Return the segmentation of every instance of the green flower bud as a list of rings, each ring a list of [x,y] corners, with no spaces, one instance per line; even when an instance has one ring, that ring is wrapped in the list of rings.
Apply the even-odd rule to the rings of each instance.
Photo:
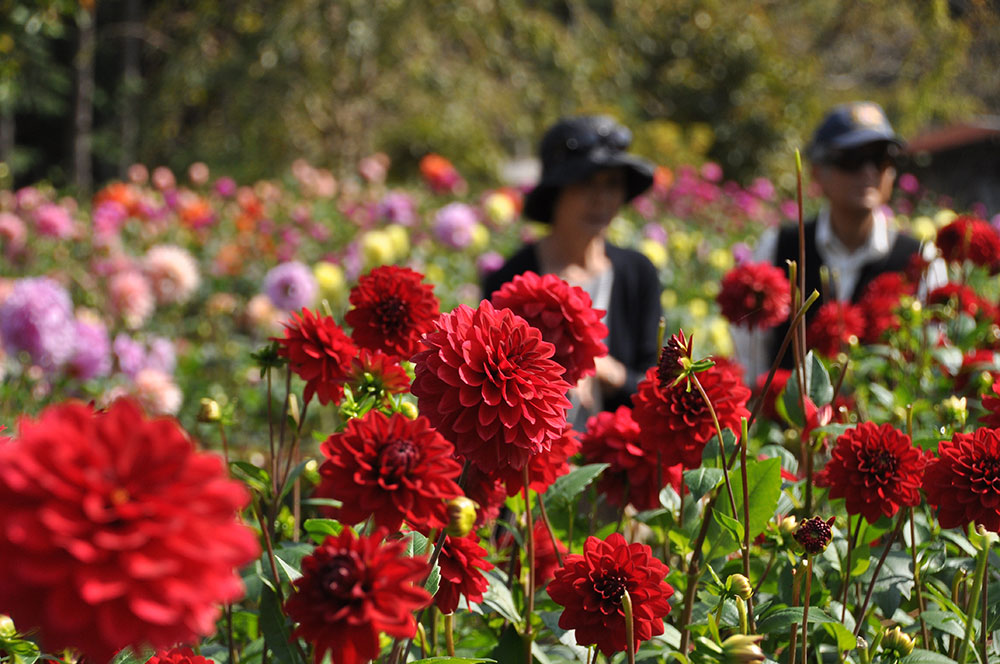
[[[463,537],[471,531],[475,523],[477,515],[475,503],[464,495],[456,498],[449,500],[447,504],[447,510],[449,521],[446,531],[448,535],[455,537]]]
[[[13,621],[9,616],[0,614],[0,638],[8,640],[14,639],[17,635],[17,631]]]
[[[727,578],[726,585],[726,590],[733,595],[746,600],[753,596],[753,588],[748,578],[741,574],[732,574]]]
[[[200,408],[197,417],[197,421],[205,423],[211,423],[220,421],[221,417],[221,409],[217,401],[206,397],[200,400]]]
[[[318,471],[319,467],[319,463],[314,459],[310,459],[306,464],[303,470],[302,477],[308,482],[312,484],[318,484],[320,481],[320,476]]]
[[[735,634],[724,640],[722,644],[724,655],[724,662],[731,664],[750,664],[764,661],[767,657],[758,644],[764,636],[760,635],[753,636],[742,634]]]
[[[796,517],[793,515],[789,515],[781,518],[778,524],[778,530],[781,535],[785,536],[789,536],[794,534],[798,527],[798,523]]]
[[[399,407],[399,412],[403,414],[407,417],[411,419],[416,419],[419,415],[419,411],[417,407],[414,403],[407,401],[403,401]]]
[[[914,648],[914,641],[910,636],[902,632],[898,625],[891,630],[885,630],[881,643],[884,650],[893,652],[898,657],[904,657],[911,654]]]

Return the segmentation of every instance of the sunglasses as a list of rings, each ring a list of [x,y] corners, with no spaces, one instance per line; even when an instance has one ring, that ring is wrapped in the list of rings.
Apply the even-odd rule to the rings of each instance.
[[[831,154],[826,162],[839,170],[846,172],[857,172],[861,170],[868,164],[873,164],[878,171],[885,170],[896,165],[896,157],[897,151],[894,146],[880,146],[876,147],[842,151]]]

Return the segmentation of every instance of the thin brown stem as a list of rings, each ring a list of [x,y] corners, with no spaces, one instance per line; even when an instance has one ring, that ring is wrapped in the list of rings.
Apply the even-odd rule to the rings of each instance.
[[[706,507],[703,515],[700,529],[694,543],[690,562],[687,571],[687,586],[685,590],[683,610],[680,623],[681,637],[680,652],[686,655],[690,641],[690,624],[698,579],[700,575],[700,561],[702,545],[706,537],[711,520],[711,516],[718,493],[716,492]]]
[[[808,635],[809,631],[808,622],[808,616],[810,604],[811,586],[813,573],[812,556],[807,554],[805,562],[806,568],[805,591],[803,601],[802,640],[802,664],[807,664],[808,660]]]
[[[803,569],[801,562],[793,571],[792,606],[798,606],[800,599],[801,580]],[[798,623],[793,623],[790,629],[789,664],[795,664],[797,656]]]
[[[750,534],[749,501],[747,445],[749,440],[748,431],[748,422],[746,418],[741,418],[741,435],[738,443],[741,455],[741,475],[742,485],[744,537],[743,546],[743,568],[746,579],[750,582]],[[748,622],[746,634],[754,634],[755,628],[753,594],[746,599]]]
[[[449,657],[455,657],[454,634],[454,613],[444,614],[445,636],[445,641],[446,651]]]
[[[537,501],[540,511],[540,515],[550,537],[559,565],[563,566],[563,557],[559,547],[559,542],[555,534],[546,510],[543,500],[539,497]],[[572,521],[572,513],[570,517]]]
[[[535,568],[536,564],[535,557],[534,527],[530,499],[528,465],[526,463],[523,469],[523,495],[525,503],[526,523],[526,544],[528,560],[528,572],[527,587],[525,592],[526,600],[525,630],[524,635],[527,662],[532,662],[531,647],[534,636],[532,622],[534,607]]]
[[[692,382],[698,391],[708,409],[715,428],[719,443],[719,449],[723,467],[725,484],[732,514],[735,519],[737,516],[737,511],[726,460],[723,436],[721,425],[713,404],[705,391],[698,378],[696,373],[692,373],[690,376]]]
[[[923,616],[925,608],[921,586],[919,563],[916,550],[916,545],[914,515],[914,510],[911,509],[909,516],[911,552],[914,574],[914,582],[919,612],[919,617],[921,628],[922,641],[924,649],[931,649],[931,644],[929,632]]]
[[[880,571],[896,538],[899,534],[905,521],[905,514],[901,513],[897,520],[897,524],[889,538],[875,568],[871,581],[869,584],[863,603],[856,619],[856,626],[854,632],[855,639],[859,635],[861,630],[871,597]]]

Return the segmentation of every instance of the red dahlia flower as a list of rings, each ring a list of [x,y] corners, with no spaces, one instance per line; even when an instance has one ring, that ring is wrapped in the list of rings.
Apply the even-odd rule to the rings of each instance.
[[[356,346],[331,317],[317,315],[309,309],[303,309],[301,315],[293,312],[290,323],[285,323],[284,337],[272,339],[279,344],[278,355],[287,359],[291,370],[306,382],[303,397],[304,402],[308,403],[315,393],[321,404],[339,401],[343,395],[343,385],[350,371],[352,360],[357,354]]]
[[[789,316],[791,303],[790,286],[784,270],[768,263],[745,263],[732,269],[723,277],[720,291],[717,298],[722,313],[732,324],[750,329],[770,328],[786,320]]]
[[[410,389],[410,379],[396,358],[377,351],[362,348],[357,357],[352,358],[350,370],[345,380],[351,388],[357,402],[365,395],[372,395],[378,403],[387,403],[391,394],[402,394]]]
[[[352,327],[352,338],[358,346],[408,359],[419,349],[422,335],[434,329],[434,322],[440,314],[438,300],[433,294],[433,286],[422,281],[424,276],[410,269],[396,266],[381,266],[362,276],[350,295],[350,302],[354,307],[345,314],[345,322]]]
[[[576,432],[567,424],[562,436],[553,440],[550,449],[531,456],[528,463],[529,488],[541,495],[559,477],[566,474],[570,471],[568,460],[578,452],[580,447]],[[496,475],[503,480],[508,496],[512,496],[523,490],[523,470],[516,470],[509,466],[497,470]]]
[[[565,558],[564,567],[556,571],[554,580],[548,585],[548,592],[553,601],[565,607],[558,624],[563,629],[576,629],[577,644],[584,646],[594,644],[608,657],[626,649],[625,620],[622,599],[627,589],[632,601],[635,648],[642,642],[664,632],[663,619],[670,611],[668,600],[675,590],[664,581],[669,568],[653,556],[650,546],[638,543],[628,544],[620,533],[613,533],[604,541],[590,536],[585,543],[583,555],[571,554]]]
[[[781,419],[776,407],[777,401],[791,376],[791,371],[786,369],[777,369],[767,392],[763,397],[764,402],[761,411],[762,415],[768,419],[777,422]],[[768,374],[766,372],[759,375],[756,382],[756,391],[759,393],[764,387]]]
[[[314,663],[320,664],[329,651],[332,664],[366,664],[379,655],[379,633],[384,632],[392,637],[407,638],[415,635],[416,623],[413,612],[429,604],[430,596],[419,584],[429,571],[426,560],[405,557],[406,540],[381,543],[386,531],[380,529],[372,536],[356,536],[346,527],[338,537],[330,536],[302,561],[302,576],[294,582],[295,594],[284,603],[285,613],[298,624],[292,637],[301,637],[314,646]]]
[[[996,317],[996,310],[992,304],[978,295],[973,289],[963,284],[949,283],[936,288],[927,294],[927,301],[929,305],[946,305],[950,304],[959,312],[964,313],[974,318],[989,319]],[[936,320],[941,320],[944,316],[935,316]]]
[[[877,343],[886,331],[898,329],[901,322],[896,311],[903,295],[913,295],[916,291],[916,287],[899,272],[888,272],[875,277],[867,286],[858,304],[867,322],[861,340],[865,343]]]
[[[145,664],[213,664],[213,660],[197,655],[189,648],[173,648],[158,652],[149,659]]]
[[[703,446],[717,434],[710,413],[699,392],[693,387],[688,389],[686,381],[665,385],[657,379],[657,367],[648,370],[633,399],[635,406],[631,415],[640,428],[639,446],[650,454],[661,453],[661,463],[671,466],[681,463],[687,470],[701,466]],[[746,405],[751,391],[741,383],[733,369],[717,365],[696,374],[714,407],[722,427],[738,432],[742,417],[750,417]]]
[[[1000,261],[1000,237],[988,222],[969,215],[961,215],[938,231],[936,242],[943,258],[948,262],[957,263],[968,261],[976,265],[990,267]]]
[[[358,523],[374,515],[375,525],[396,531],[403,520],[420,529],[441,528],[449,523],[445,501],[463,494],[455,481],[461,473],[461,467],[455,459],[453,446],[429,425],[428,419],[421,416],[414,420],[398,413],[388,416],[377,410],[371,410],[362,418],[349,420],[344,431],[330,436],[320,447],[327,458],[320,467],[321,481],[315,492],[319,496],[342,501],[342,506],[332,510],[332,516],[346,523]]]
[[[446,536],[439,558],[439,564],[441,573],[440,586],[434,597],[434,603],[443,614],[454,613],[459,604],[460,596],[465,595],[467,603],[481,602],[489,583],[483,572],[493,569],[494,565],[486,560],[487,551],[478,544],[478,537],[474,532],[465,537]]]
[[[920,503],[920,489],[926,458],[911,442],[910,437],[887,424],[878,426],[871,422],[864,422],[838,436],[830,460],[816,478],[816,485],[830,487],[830,499],[845,498],[847,513],[860,514],[872,524],[883,515],[892,517],[901,506],[914,506]]]
[[[565,413],[569,403],[565,395],[570,386],[560,377],[563,370],[552,358],[555,347],[542,340],[540,332],[509,310],[495,308],[485,299],[475,311],[464,304],[439,319],[437,331],[425,336],[424,343],[429,347],[414,356],[415,376],[411,392],[418,397],[418,406],[445,437],[454,442],[458,453],[488,473],[506,465],[520,470],[532,455],[550,448],[553,441],[562,437],[566,422]]]
[[[923,485],[929,504],[939,507],[938,519],[942,528],[964,527],[970,522],[974,522],[993,532],[1000,532],[1000,429],[981,428],[970,434],[956,432],[950,441],[941,441],[938,446],[938,458],[931,460],[925,471]]]
[[[555,355],[553,359],[565,368],[564,379],[572,385],[577,383],[580,378],[593,374],[595,370],[595,358],[607,355],[607,349],[603,341],[608,335],[608,328],[600,321],[605,312],[593,309],[590,296],[581,288],[569,284],[555,275],[549,274],[540,276],[530,271],[517,276],[492,295],[491,301],[495,307],[509,309],[542,332],[542,339],[555,345]]]
[[[657,454],[643,449],[639,444],[640,426],[633,420],[631,408],[620,406],[616,411],[599,413],[588,420],[586,433],[581,436],[582,453],[586,463],[610,463],[609,467],[602,473],[597,485],[597,490],[605,496],[609,504],[620,507],[630,503],[638,510],[654,509],[660,506],[659,494],[663,486],[670,485],[680,492],[682,468],[679,464],[672,465],[661,462],[657,468]]]
[[[836,356],[845,344],[849,344],[861,338],[865,332],[865,319],[861,308],[848,302],[831,301],[823,304],[809,324],[807,331],[807,341],[810,347],[820,354],[829,357]]]
[[[220,604],[241,598],[244,587],[234,569],[256,558],[260,550],[253,532],[238,522],[238,513],[250,500],[244,486],[229,479],[220,456],[196,452],[190,439],[172,418],[147,419],[135,402],[119,400],[102,413],[76,402],[47,407],[36,420],[21,419],[19,436],[0,443],[0,568],[5,572],[0,587],[0,605],[21,629],[38,628],[43,649],[50,652],[73,647],[95,662],[109,662],[116,651],[126,646],[162,648],[194,640],[214,632]]]

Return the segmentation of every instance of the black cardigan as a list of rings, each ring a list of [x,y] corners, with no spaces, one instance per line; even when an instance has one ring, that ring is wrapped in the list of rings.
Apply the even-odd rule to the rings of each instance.
[[[622,363],[627,371],[625,385],[613,395],[604,395],[603,410],[612,411],[621,405],[632,406],[631,397],[648,368],[656,364],[659,352],[658,339],[659,322],[662,314],[660,282],[656,269],[644,255],[636,251],[605,243],[605,251],[612,265],[613,281],[606,323],[610,331],[607,340],[609,355]],[[483,292],[487,298],[515,276],[528,271],[540,273],[540,266],[534,244],[527,244],[510,257],[500,269],[486,276],[483,282]]]

